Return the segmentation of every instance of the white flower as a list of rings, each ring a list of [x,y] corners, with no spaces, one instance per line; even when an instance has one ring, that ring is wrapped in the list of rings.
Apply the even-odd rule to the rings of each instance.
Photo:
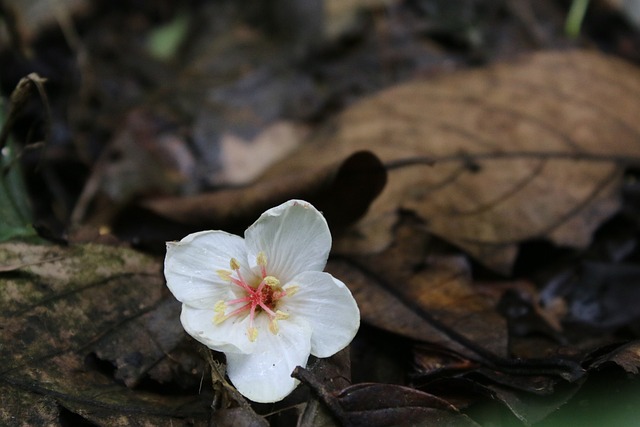
[[[168,287],[176,298],[183,303],[181,318],[184,329],[194,338],[212,349],[226,354],[228,376],[237,389],[248,398],[257,402],[273,402],[284,399],[299,383],[290,376],[296,366],[306,366],[309,355],[329,357],[348,345],[356,334],[360,321],[359,311],[355,301],[345,284],[323,271],[330,251],[331,237],[327,223],[322,214],[306,201],[292,200],[267,211],[245,231],[245,238],[218,231],[204,231],[188,235],[179,242],[168,242],[165,263],[165,275]]]

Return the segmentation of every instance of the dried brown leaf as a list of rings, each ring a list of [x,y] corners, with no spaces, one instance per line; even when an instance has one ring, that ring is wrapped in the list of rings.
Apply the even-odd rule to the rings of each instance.
[[[156,305],[153,310],[142,314],[136,318],[122,325],[98,341],[92,348],[98,358],[103,361],[108,361],[114,365],[115,369],[114,377],[129,387],[135,387],[150,371],[155,366],[175,349],[184,337],[184,332],[179,321],[181,305],[175,299],[165,299]],[[169,382],[174,378],[163,378]]]
[[[586,51],[539,53],[516,62],[463,72],[428,81],[416,81],[398,86],[363,101],[347,110],[326,133],[271,170],[270,174],[321,167],[358,150],[370,150],[382,159],[390,170],[389,183],[350,237],[335,243],[344,251],[354,252],[381,250],[391,242],[393,225],[400,209],[413,211],[425,221],[430,231],[461,247],[490,267],[503,271],[509,270],[516,255],[517,243],[530,239],[547,238],[559,245],[583,247],[589,243],[593,230],[619,208],[618,195],[622,166],[640,161],[638,114],[640,110],[640,76],[636,68],[617,59]]]
[[[308,130],[304,127],[290,121],[282,120],[269,125],[251,140],[246,140],[234,134],[224,134],[220,142],[221,170],[215,174],[215,181],[225,184],[238,185],[246,184],[255,180],[263,171],[298,147]]]
[[[243,407],[236,407],[234,408],[222,409],[215,412],[212,418],[213,425],[220,427],[233,427],[237,426],[256,427],[265,427],[269,425],[264,419],[256,416],[255,412]]]
[[[346,260],[337,259],[329,263],[327,270],[348,283],[359,305],[362,317],[367,323],[398,334],[444,347],[467,356],[473,356],[477,352],[469,348],[469,344],[481,348],[499,356],[506,356],[508,339],[505,319],[497,313],[493,302],[477,292],[472,285],[469,267],[466,261],[459,257],[434,257],[428,255],[428,236],[424,231],[410,225],[403,225],[398,228],[394,242],[380,254]]]
[[[591,366],[593,368],[600,368],[604,363],[612,362],[620,366],[627,372],[633,374],[637,374],[640,370],[640,341],[634,341],[615,349],[609,353],[597,359]]]
[[[46,424],[71,413],[100,425],[130,425],[135,423],[153,425],[177,425],[205,423],[208,416],[207,399],[192,395],[170,396],[139,390],[133,391],[91,365],[91,355],[99,351],[115,359],[120,341],[123,361],[131,354],[139,355],[143,363],[140,367],[116,363],[121,380],[134,385],[143,370],[148,370],[153,362],[164,358],[176,341],[175,334],[165,328],[165,319],[156,318],[168,312],[161,310],[166,295],[158,261],[128,249],[93,245],[77,246],[68,248],[20,243],[0,244],[0,265],[22,265],[20,269],[0,274],[0,343],[0,378],[3,388],[3,401],[0,424],[12,424],[11,419],[33,419],[35,424]],[[132,342],[122,342],[126,338]]]
[[[317,359],[309,368],[310,373],[321,382],[327,392],[336,392],[350,385],[351,371],[351,364],[349,347],[348,347],[329,358]],[[300,416],[298,422],[298,427],[327,427],[336,426],[335,422],[319,399],[312,395],[306,402],[304,410]]]
[[[372,201],[382,190],[386,182],[386,173],[378,158],[369,152],[364,151],[352,154],[321,171],[315,170],[291,174],[285,171],[281,175],[268,179],[262,179],[247,187],[223,190],[190,197],[156,199],[143,202],[146,208],[159,215],[182,224],[203,228],[217,228],[233,231],[242,232],[260,213],[273,206],[292,198],[302,198],[312,203],[323,213],[334,232],[343,228],[352,223],[364,214]]]
[[[399,425],[423,425],[428,424],[442,426],[478,426],[471,419],[457,411],[455,407],[446,401],[436,396],[403,386],[387,384],[357,384],[342,391],[338,396],[341,405],[348,414],[349,419],[356,425],[394,426]]]
[[[559,384],[553,394],[542,396],[523,392],[519,390],[506,387],[502,385],[494,384],[486,386],[491,392],[494,398],[502,402],[512,411],[512,413],[526,425],[531,425],[545,418],[549,415],[557,410],[571,399],[581,387],[581,382],[569,384]]]
[[[452,405],[439,397],[407,387],[389,384],[367,383],[357,384],[348,387],[338,392],[333,392],[326,388],[325,384],[308,371],[299,367],[291,375],[308,385],[325,405],[339,423],[344,426],[360,426],[364,425],[381,426],[427,425],[450,426],[479,426],[475,422],[460,412]]]
[[[425,388],[428,393],[443,394],[453,401],[457,398],[460,400],[459,406],[465,407],[472,403],[487,407],[482,396],[501,403],[519,420],[525,425],[532,425],[544,419],[571,400],[580,389],[585,381],[580,381],[573,383],[559,382],[555,381],[550,388],[543,393],[538,393],[532,390],[528,391],[521,387],[513,388],[507,385],[496,383],[487,383],[466,377],[453,377],[435,381]],[[522,377],[523,383],[531,382],[529,379]],[[545,378],[540,378],[539,382],[544,382]]]

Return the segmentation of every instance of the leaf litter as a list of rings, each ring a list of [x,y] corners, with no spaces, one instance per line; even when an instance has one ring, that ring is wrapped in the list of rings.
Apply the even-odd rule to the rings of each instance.
[[[621,188],[632,189],[638,161],[638,71],[634,66],[598,53],[582,51],[543,52],[502,63],[436,77],[416,79],[364,98],[318,129],[297,119],[321,114],[323,102],[304,75],[281,73],[280,63],[257,67],[243,55],[252,50],[276,57],[277,47],[266,44],[243,24],[232,20],[233,36],[214,47],[222,57],[242,45],[231,68],[198,81],[203,110],[184,102],[181,114],[159,112],[151,103],[128,112],[127,128],[115,136],[103,158],[113,162],[88,179],[73,221],[143,245],[174,238],[202,228],[243,229],[256,214],[292,196],[308,199],[325,212],[335,236],[335,249],[327,269],[347,283],[359,303],[365,327],[351,347],[329,359],[316,360],[293,374],[305,384],[279,405],[258,405],[245,401],[225,379],[222,356],[202,351],[179,329],[179,307],[165,292],[159,260],[121,246],[74,244],[68,247],[9,242],[0,246],[1,327],[0,420],[9,424],[18,417],[28,424],[59,425],[72,420],[101,425],[371,425],[495,425],[498,418],[530,425],[551,425],[595,386],[602,394],[610,387],[637,392],[630,381],[638,372],[638,311],[628,302],[635,297],[637,219],[632,192],[621,198]],[[280,96],[288,84],[314,100],[313,108],[280,120],[297,100]],[[535,274],[523,274],[530,247],[549,248],[535,264]],[[175,91],[194,94],[187,72]],[[179,129],[180,114],[193,117],[191,130]],[[602,241],[618,225],[625,239]],[[207,62],[193,54],[190,73]],[[205,157],[191,153],[191,141]],[[301,142],[300,128],[312,137]],[[351,16],[346,25],[363,25]],[[287,144],[273,146],[283,134]],[[240,165],[259,159],[246,170]],[[171,73],[165,64],[158,73]]]

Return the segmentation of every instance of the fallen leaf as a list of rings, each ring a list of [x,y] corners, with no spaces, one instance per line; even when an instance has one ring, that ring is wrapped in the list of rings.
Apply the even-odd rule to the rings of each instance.
[[[177,313],[165,304],[166,292],[160,271],[160,262],[129,249],[94,245],[62,247],[21,243],[0,244],[0,265],[22,265],[19,269],[0,274],[0,363],[0,379],[3,401],[0,424],[15,424],[14,420],[33,420],[35,425],[46,425],[66,419],[83,419],[97,424],[118,426],[135,424],[166,425],[207,424],[209,401],[205,395],[189,394],[169,395],[128,388],[122,382],[132,385],[137,383],[145,371],[168,355],[184,333],[170,328],[164,316],[173,316],[172,322],[179,324]],[[197,371],[181,374],[196,377],[196,387],[203,373],[203,362]],[[105,356],[105,360],[95,359],[96,352]],[[123,352],[118,355],[118,345]]]
[[[282,120],[269,125],[251,140],[246,140],[239,136],[232,133],[226,133],[221,137],[220,146],[220,158],[221,170],[214,174],[214,181],[234,185],[240,185],[252,182],[269,166],[281,159],[298,147],[307,131],[303,126],[290,121]]]
[[[556,244],[582,248],[590,242],[592,232],[619,207],[619,186],[624,165],[640,163],[639,129],[638,124],[640,77],[637,68],[614,58],[586,51],[540,52],[513,62],[449,75],[426,81],[415,81],[394,87],[349,108],[320,136],[268,172],[267,176],[322,167],[357,150],[370,150],[383,160],[389,171],[388,186],[350,235],[336,242],[336,249],[345,253],[380,251],[391,243],[393,225],[397,220],[399,210],[411,211],[423,219],[430,231],[459,246],[489,267],[504,272],[510,271],[520,241],[547,238]]]
[[[394,243],[380,254],[362,257],[338,258],[329,262],[326,270],[348,283],[359,305],[363,320],[372,325],[410,338],[446,348],[473,359],[479,351],[488,351],[500,358],[507,355],[507,332],[506,321],[497,313],[493,302],[481,295],[472,287],[469,264],[461,257],[437,257],[428,255],[429,235],[417,225],[399,225]]]
[[[638,374],[640,367],[640,341],[634,341],[616,348],[609,353],[600,357],[593,362],[590,367],[593,368],[599,368],[606,363],[610,363],[611,362],[617,364],[627,372],[631,374]]]
[[[342,406],[349,414],[349,419],[353,421],[355,425],[412,425],[428,423],[432,425],[445,426],[478,426],[475,422],[457,410],[453,405],[438,397],[406,387],[387,384],[357,384],[342,391],[338,396],[339,401]]]
[[[427,392],[454,402],[458,396],[467,396],[456,407],[461,410],[472,402],[478,403],[472,396],[480,394],[505,405],[515,417],[527,425],[535,424],[555,413],[565,404],[581,400],[575,394],[583,392],[583,388],[599,390],[595,396],[599,399],[605,397],[603,390],[602,377],[607,378],[607,369],[617,365],[629,374],[637,374],[640,363],[639,351],[640,344],[637,340],[622,345],[613,344],[591,351],[585,356],[582,364],[585,368],[585,375],[568,381],[544,373],[544,366],[538,365],[542,370],[535,374],[531,370],[535,365],[526,366],[527,361],[523,360],[518,372],[504,373],[485,368],[468,367],[454,375],[444,375],[440,378],[422,380],[421,375],[413,375],[416,387]],[[418,371],[424,359],[418,348],[416,359]],[[584,411],[584,406],[579,404],[578,411]]]
[[[345,228],[364,215],[370,204],[383,188],[386,182],[386,173],[377,157],[369,152],[357,152],[329,167],[320,171],[303,172],[298,174],[284,173],[280,176],[269,179],[262,179],[250,186],[239,188],[222,190],[189,197],[161,198],[144,201],[141,206],[160,216],[181,224],[187,224],[195,230],[210,228],[226,230],[232,232],[241,233],[260,213],[277,204],[293,198],[305,199],[322,211],[334,234]],[[164,236],[166,241],[178,236]]]
[[[63,27],[66,31],[76,31],[71,29],[72,23],[71,18],[79,18],[86,15],[90,8],[90,2],[86,0],[63,0],[57,3],[51,3],[47,1],[36,0],[28,1],[10,0],[6,2],[7,14],[10,18],[16,20],[15,24],[20,31],[20,35],[27,41],[32,41],[42,32],[49,28],[59,26]]]
[[[263,418],[258,418],[255,413],[242,407],[236,407],[234,408],[222,409],[215,412],[212,420],[215,426],[222,427],[233,427],[237,426],[252,427],[265,427],[269,425]]]
[[[361,23],[365,10],[369,13],[377,9],[381,10],[392,7],[392,0],[354,0],[346,2],[338,0],[328,0],[323,2],[325,18],[323,20],[324,27],[323,36],[329,40],[336,40],[349,34],[354,32],[354,29]]]
[[[102,152],[87,181],[72,214],[72,224],[78,224],[92,213],[97,218],[92,220],[101,225],[133,199],[144,195],[171,194],[179,187],[195,180],[196,162],[193,155],[186,148],[185,138],[173,129],[174,125],[166,117],[157,117],[143,109],[137,109],[129,112],[123,124],[107,148]],[[99,196],[108,197],[110,202],[96,213],[91,212],[90,206]]]
[[[559,295],[566,298],[569,312],[566,320],[583,324],[599,330],[609,330],[629,324],[640,318],[640,307],[634,304],[628,304],[627,301],[636,301],[640,296],[640,289],[637,285],[640,278],[640,267],[630,263],[620,263],[585,261],[573,273],[567,281],[563,284],[567,295]],[[550,291],[547,296],[554,296]]]
[[[533,400],[529,409],[527,392],[537,396],[553,394],[557,384],[567,382],[576,383],[585,375],[585,370],[575,360],[547,353],[538,358],[526,359],[514,358],[509,351],[506,319],[497,313],[498,293],[493,299],[482,293],[482,288],[473,285],[468,264],[463,257],[429,255],[433,239],[415,219],[403,219],[397,227],[395,241],[379,255],[338,257],[328,263],[327,270],[347,283],[358,302],[363,320],[369,324],[418,341],[414,354],[412,379],[417,384],[424,384],[439,378],[473,375],[485,389],[495,386],[498,391],[505,387],[514,391],[514,397],[507,393],[504,398],[513,406],[524,406],[517,415],[529,419],[546,416],[555,402],[553,398]],[[564,402],[571,397],[556,394],[557,402]]]
[[[114,378],[129,387],[135,387],[144,379],[151,369],[174,350],[185,336],[179,320],[181,304],[173,299],[165,299],[155,306],[153,310],[142,314],[136,318],[122,325],[98,341],[92,348],[99,360],[112,363],[114,367]],[[165,378],[170,383],[174,378]]]
[[[511,410],[514,415],[526,425],[531,425],[544,419],[552,413],[556,411],[571,399],[581,387],[581,383],[573,383],[571,384],[559,384],[552,394],[542,396],[531,393],[525,393],[502,385],[492,384],[487,386],[487,389],[491,391],[494,398],[502,402]]]
[[[10,385],[4,384],[0,384],[0,394],[2,397],[2,405],[0,405],[0,422],[5,425],[21,425],[56,426],[60,425],[57,421],[59,418],[59,408],[55,400],[49,396],[45,396],[26,390],[17,389]]]
[[[336,392],[350,385],[351,371],[351,360],[349,346],[329,358],[318,359],[308,367],[311,374],[320,381],[328,392]],[[336,425],[320,400],[312,395],[305,404],[304,410],[300,415],[297,426],[301,427],[327,427]]]
[[[365,383],[352,385],[338,392],[332,392],[310,372],[299,367],[294,370],[293,376],[309,386],[341,425],[353,425],[392,426],[415,425],[462,426],[479,426],[474,421],[458,411],[455,407],[443,399],[408,387],[389,384]]]
[[[460,404],[455,406],[460,410],[474,404],[486,407],[486,402],[483,402],[484,398],[499,402],[503,405],[519,420],[525,425],[532,425],[546,418],[572,399],[582,386],[583,381],[572,383],[560,383],[554,382],[553,387],[543,393],[537,393],[533,390],[527,391],[520,388],[512,388],[503,384],[489,383],[484,383],[475,378],[465,377],[444,378],[433,382],[423,388],[426,392],[444,396],[452,401],[459,400]],[[473,418],[483,424],[477,416]]]

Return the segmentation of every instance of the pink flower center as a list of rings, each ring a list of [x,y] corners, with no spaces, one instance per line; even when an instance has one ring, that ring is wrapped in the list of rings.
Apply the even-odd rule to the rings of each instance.
[[[231,271],[223,270],[218,271],[218,275],[232,284],[242,289],[244,293],[242,297],[226,301],[217,301],[215,308],[214,324],[219,324],[231,317],[238,316],[249,316],[248,338],[252,341],[256,340],[258,331],[254,325],[256,316],[263,311],[270,317],[269,330],[275,334],[279,333],[277,321],[289,318],[288,314],[276,309],[279,300],[286,296],[291,296],[298,288],[294,286],[284,289],[280,286],[280,282],[276,277],[268,275],[266,257],[262,251],[257,256],[257,262],[261,270],[261,280],[257,286],[252,286],[243,278],[238,261],[234,257],[230,261]],[[230,312],[225,314],[228,306],[239,306]]]

